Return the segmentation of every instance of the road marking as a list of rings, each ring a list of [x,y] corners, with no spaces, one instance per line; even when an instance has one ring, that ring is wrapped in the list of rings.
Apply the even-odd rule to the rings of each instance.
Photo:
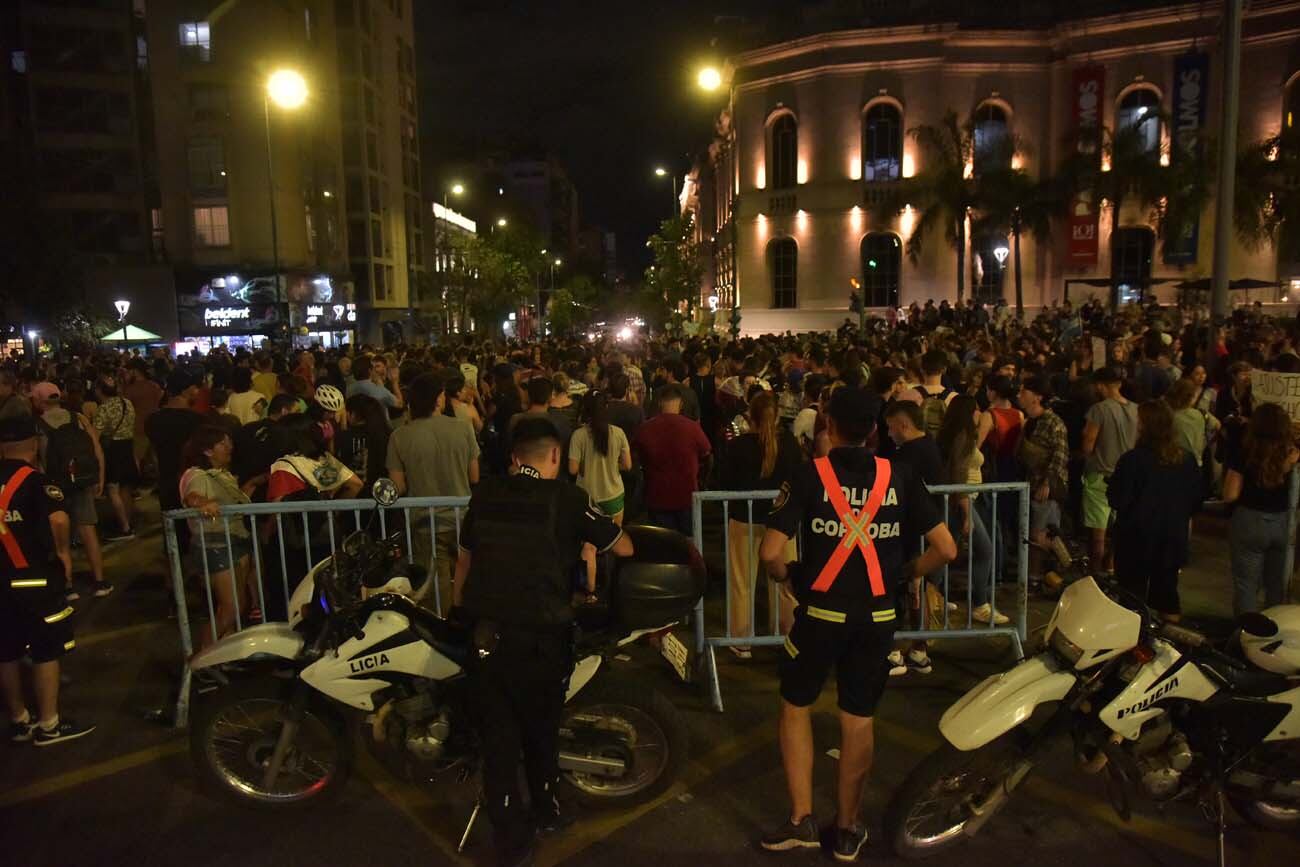
[[[118,629],[92,633],[85,635],[78,635],[76,639],[79,648],[83,649],[93,645],[138,635],[152,630],[169,622],[164,620],[138,624]]]
[[[0,808],[44,797],[93,782],[185,751],[189,745],[186,739],[176,739],[59,775],[0,794]]]
[[[431,798],[425,790],[418,786],[398,781],[371,756],[363,747],[356,752],[357,767],[370,785],[387,801],[419,828],[453,864],[468,865],[474,863],[456,852],[459,836],[452,842],[446,838],[444,829],[440,829],[430,821],[431,817],[448,812],[437,808],[446,806]],[[475,826],[480,831],[489,824],[486,814],[481,812]],[[464,818],[468,821],[467,813]]]

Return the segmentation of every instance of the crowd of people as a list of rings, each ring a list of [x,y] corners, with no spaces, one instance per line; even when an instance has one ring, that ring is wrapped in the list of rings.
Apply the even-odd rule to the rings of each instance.
[[[907,466],[928,485],[1028,481],[1031,493],[1031,571],[1041,573],[1050,534],[1072,534],[1086,542],[1094,568],[1117,574],[1170,618],[1179,615],[1178,574],[1187,561],[1190,518],[1208,497],[1235,504],[1230,524],[1234,610],[1239,613],[1280,602],[1285,594],[1289,471],[1300,457],[1285,410],[1252,399],[1251,370],[1299,371],[1297,323],[1243,307],[1217,332],[1194,307],[1131,306],[1116,313],[1091,302],[1048,307],[1026,321],[977,306],[917,304],[906,314],[832,332],[728,339],[719,335],[596,340],[555,339],[529,344],[457,340],[445,345],[279,351],[215,348],[205,356],[99,349],[86,355],[17,360],[0,369],[0,418],[31,414],[41,429],[40,465],[67,496],[69,516],[88,565],[89,584],[71,584],[68,595],[111,593],[100,543],[134,538],[138,490],[151,483],[163,510],[190,507],[203,513],[177,529],[187,571],[209,574],[217,613],[205,642],[233,630],[237,616],[283,617],[278,593],[268,593],[260,613],[250,557],[256,526],[217,519],[221,505],[352,497],[384,475],[409,497],[466,497],[483,476],[509,473],[511,432],[521,419],[547,417],[566,443],[562,469],[616,523],[634,518],[690,534],[693,492],[702,488],[741,491],[781,489],[801,464],[828,451],[825,408],[838,388],[867,390],[882,407],[869,448]],[[981,624],[1006,622],[990,598],[1019,525],[1014,496],[953,495],[946,514],[953,535],[969,547],[970,617]],[[755,555],[768,504],[737,499],[728,509],[730,634],[753,635],[752,601],[762,569]],[[441,508],[421,543],[436,553],[441,599],[448,599],[457,546],[454,511]],[[930,670],[923,644],[894,655],[894,673]],[[771,595],[777,621],[787,629],[796,601],[783,590]],[[309,549],[315,529],[298,527],[283,543]]]

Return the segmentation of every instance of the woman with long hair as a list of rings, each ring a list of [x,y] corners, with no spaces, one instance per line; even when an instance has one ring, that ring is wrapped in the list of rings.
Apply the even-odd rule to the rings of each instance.
[[[604,392],[594,391],[586,395],[582,409],[583,425],[574,431],[569,446],[568,468],[570,475],[575,476],[579,487],[586,491],[599,509],[616,523],[622,524],[625,502],[625,491],[620,471],[630,470],[632,466],[630,447],[626,434],[621,428],[609,422],[608,399]]]
[[[993,549],[985,517],[975,503],[978,494],[964,495],[952,495],[948,524],[955,539],[968,538],[971,553],[969,574],[971,619],[978,622],[1004,624],[1010,620],[1005,614],[993,611],[990,602],[993,579]],[[980,449],[982,436],[981,421],[984,417],[974,396],[962,393],[951,400],[945,413],[943,423],[937,436],[937,445],[945,462],[946,480],[949,484],[978,484],[982,482],[983,453]]]
[[[1113,531],[1116,578],[1169,620],[1178,620],[1181,612],[1177,586],[1180,568],[1188,561],[1190,521],[1204,500],[1204,488],[1196,461],[1180,443],[1176,432],[1174,413],[1163,399],[1146,400],[1138,409],[1138,430],[1136,447],[1120,456],[1107,487],[1108,505],[1117,514]]]
[[[1230,552],[1234,591],[1234,615],[1238,615],[1285,602],[1286,593],[1285,556],[1288,543],[1288,499],[1289,477],[1300,456],[1294,441],[1291,418],[1283,408],[1275,404],[1259,404],[1251,415],[1241,448],[1229,450],[1223,484],[1223,501],[1236,504],[1230,523]],[[1259,606],[1260,588],[1264,591],[1265,605]]]
[[[779,425],[777,400],[770,392],[761,391],[750,400],[747,413],[748,431],[733,440],[725,451],[720,469],[720,490],[745,491],[778,489],[789,482],[802,460],[802,451],[790,431]],[[727,541],[729,565],[729,635],[739,637],[754,636],[753,595],[759,564],[757,553],[770,509],[770,502],[740,500],[730,502]],[[772,583],[768,611],[776,610],[780,632],[785,635],[792,624],[796,602],[785,584]],[[752,655],[748,647],[733,647],[732,651],[738,658],[747,659]],[[792,539],[786,550],[787,561],[797,559]]]

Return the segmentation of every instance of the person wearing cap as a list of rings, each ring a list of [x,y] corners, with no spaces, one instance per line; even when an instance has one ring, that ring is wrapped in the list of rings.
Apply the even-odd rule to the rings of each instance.
[[[106,463],[98,431],[84,415],[70,411],[63,406],[63,396],[58,386],[47,381],[36,384],[32,391],[32,400],[40,434],[39,460],[47,475],[61,487],[66,499],[66,511],[79,536],[93,577],[95,597],[106,597],[112,593],[114,586],[105,579],[102,552],[98,531],[98,514],[95,500],[105,493]],[[68,599],[77,600],[80,594],[73,588],[69,576]],[[71,424],[80,427],[82,438],[75,432],[59,432]],[[93,459],[94,465],[79,475],[74,471]]]
[[[1062,504],[1068,495],[1068,470],[1069,452],[1067,427],[1064,422],[1047,404],[1053,392],[1045,375],[1038,374],[1025,377],[1016,400],[1025,417],[1017,455],[1030,487],[1030,538],[1035,544],[1030,550],[1030,571],[1040,576],[1042,553],[1048,543],[1048,527],[1061,525]]]
[[[1107,483],[1121,455],[1133,448],[1137,441],[1137,406],[1121,394],[1122,377],[1113,367],[1104,367],[1093,375],[1093,383],[1101,399],[1087,410],[1080,449],[1086,459],[1083,476],[1082,514],[1084,526],[1089,529],[1091,562],[1094,568],[1110,571],[1113,560],[1107,560],[1106,540],[1112,514],[1107,495]]]
[[[867,838],[858,817],[865,783],[871,767],[874,745],[872,717],[889,678],[889,658],[897,617],[895,602],[897,588],[908,583],[916,594],[922,579],[956,557],[956,544],[928,492],[908,466],[873,455],[863,446],[875,427],[878,400],[866,390],[844,387],[832,394],[828,410],[829,454],[799,468],[774,501],[760,548],[760,557],[773,580],[789,581],[798,603],[781,662],[780,740],[791,804],[788,820],[760,840],[764,850],[779,851],[820,848],[821,832],[812,814],[813,740],[810,712],[832,667],[836,670],[842,741],[832,848],[838,861],[855,861]],[[801,532],[804,542],[802,563],[786,563],[786,545]],[[925,552],[909,562],[906,541],[925,536]]]
[[[72,570],[69,549],[69,520],[64,492],[37,468],[39,429],[32,415],[0,419],[0,681],[9,715],[9,741],[30,742],[41,747],[76,739],[92,732],[95,726],[80,724],[59,715],[60,658],[75,647],[71,624],[72,609],[63,595]],[[35,715],[28,709],[21,680],[20,658],[30,656],[36,707]]]

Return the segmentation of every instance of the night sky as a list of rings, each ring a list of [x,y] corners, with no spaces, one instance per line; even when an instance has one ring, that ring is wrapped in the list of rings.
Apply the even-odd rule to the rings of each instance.
[[[672,207],[668,180],[653,176],[657,163],[681,174],[690,167],[690,154],[708,146],[714,116],[726,100],[722,91],[707,95],[694,86],[695,71],[705,59],[723,59],[710,51],[711,7],[696,0],[603,3],[548,0],[541,2],[501,2],[497,0],[415,0],[426,197],[435,198],[452,171],[446,166],[492,152],[528,155],[551,153],[566,167],[577,188],[583,225],[598,225],[616,232],[620,263],[632,278],[648,263],[643,242]],[[484,197],[481,193],[463,201],[465,212],[486,218]]]

